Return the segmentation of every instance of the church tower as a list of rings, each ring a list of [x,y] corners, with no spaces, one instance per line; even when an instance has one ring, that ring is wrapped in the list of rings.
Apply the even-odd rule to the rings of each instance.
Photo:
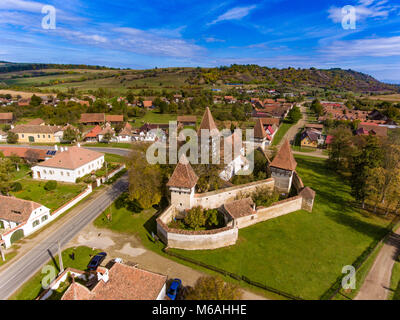
[[[210,110],[209,107],[207,107],[204,114],[199,128],[197,132],[197,134],[199,138],[199,146],[203,147],[202,146],[202,144],[208,144],[209,146],[209,154],[214,156],[217,152],[219,147],[220,141],[219,143],[220,133],[216,125]],[[205,131],[209,134],[209,138],[208,141],[201,141],[201,138],[202,130],[207,130]]]
[[[172,175],[167,184],[171,193],[171,204],[176,206],[177,209],[183,211],[183,210],[192,208],[194,201],[195,186],[198,180],[198,178],[185,155],[182,155]]]
[[[297,164],[292,153],[290,145],[288,140],[286,140],[281,147],[273,160],[270,165],[271,177],[275,179],[275,187],[277,191],[285,193],[289,193],[291,188],[293,177]]]

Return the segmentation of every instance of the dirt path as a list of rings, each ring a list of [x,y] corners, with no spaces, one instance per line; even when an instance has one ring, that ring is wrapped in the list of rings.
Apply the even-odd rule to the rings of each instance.
[[[204,276],[205,274],[164,257],[144,248],[139,239],[134,236],[114,232],[107,229],[98,229],[93,224],[89,224],[72,240],[68,243],[67,247],[82,246],[82,245],[94,248],[105,250],[108,254],[106,262],[117,257],[122,258],[124,262],[136,263],[140,267],[157,273],[166,274],[170,278],[179,278],[183,281],[184,285],[188,285],[192,286],[200,276]],[[266,298],[244,289],[243,300],[265,300]]]
[[[400,228],[398,228],[396,232],[391,235],[385,242],[384,246],[382,247],[361,288],[355,299],[356,300],[386,300],[388,296],[392,271],[396,258],[400,252]]]
[[[319,149],[313,152],[306,152],[292,151],[293,154],[308,156],[310,156],[324,159],[328,159],[329,157],[329,156],[322,154],[322,150]]]
[[[307,118],[306,109],[304,106],[304,102],[297,106],[299,106],[303,117],[295,124],[291,127],[289,129],[281,140],[279,144],[278,145],[278,150],[280,147],[284,142],[284,141],[288,139],[290,143],[291,142],[292,142],[297,134],[300,128],[302,128],[307,122]]]

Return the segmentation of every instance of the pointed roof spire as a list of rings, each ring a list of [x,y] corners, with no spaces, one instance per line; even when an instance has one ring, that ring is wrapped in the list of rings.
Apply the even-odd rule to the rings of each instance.
[[[196,184],[198,180],[198,176],[195,173],[188,160],[184,154],[182,154],[176,167],[172,175],[167,184],[168,187],[186,188],[189,189],[193,188]]]
[[[215,123],[209,107],[206,107],[206,109],[201,122],[200,126],[198,130],[198,135],[201,135],[201,129],[206,129],[210,131],[210,134],[211,136],[219,134],[219,131]]]
[[[254,137],[259,139],[263,139],[266,138],[267,134],[264,128],[261,118],[257,118],[259,119],[257,120],[254,128]]]
[[[295,160],[288,140],[286,139],[282,146],[281,147],[270,165],[272,167],[274,167],[290,171],[295,171],[296,167],[297,167],[297,163]]]

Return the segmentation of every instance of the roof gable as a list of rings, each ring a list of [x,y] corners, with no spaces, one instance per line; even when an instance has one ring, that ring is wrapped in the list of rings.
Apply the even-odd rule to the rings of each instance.
[[[297,163],[294,158],[291,149],[290,145],[288,140],[286,139],[273,160],[270,166],[286,170],[293,171],[297,168]]]

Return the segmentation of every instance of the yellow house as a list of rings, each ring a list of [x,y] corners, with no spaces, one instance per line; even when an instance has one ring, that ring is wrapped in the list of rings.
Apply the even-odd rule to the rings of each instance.
[[[62,140],[63,134],[62,127],[58,126],[42,125],[18,125],[9,131],[16,133],[18,136],[18,143],[58,143]]]
[[[316,148],[318,147],[321,134],[318,132],[308,129],[304,131],[301,136],[301,147],[311,147]]]

